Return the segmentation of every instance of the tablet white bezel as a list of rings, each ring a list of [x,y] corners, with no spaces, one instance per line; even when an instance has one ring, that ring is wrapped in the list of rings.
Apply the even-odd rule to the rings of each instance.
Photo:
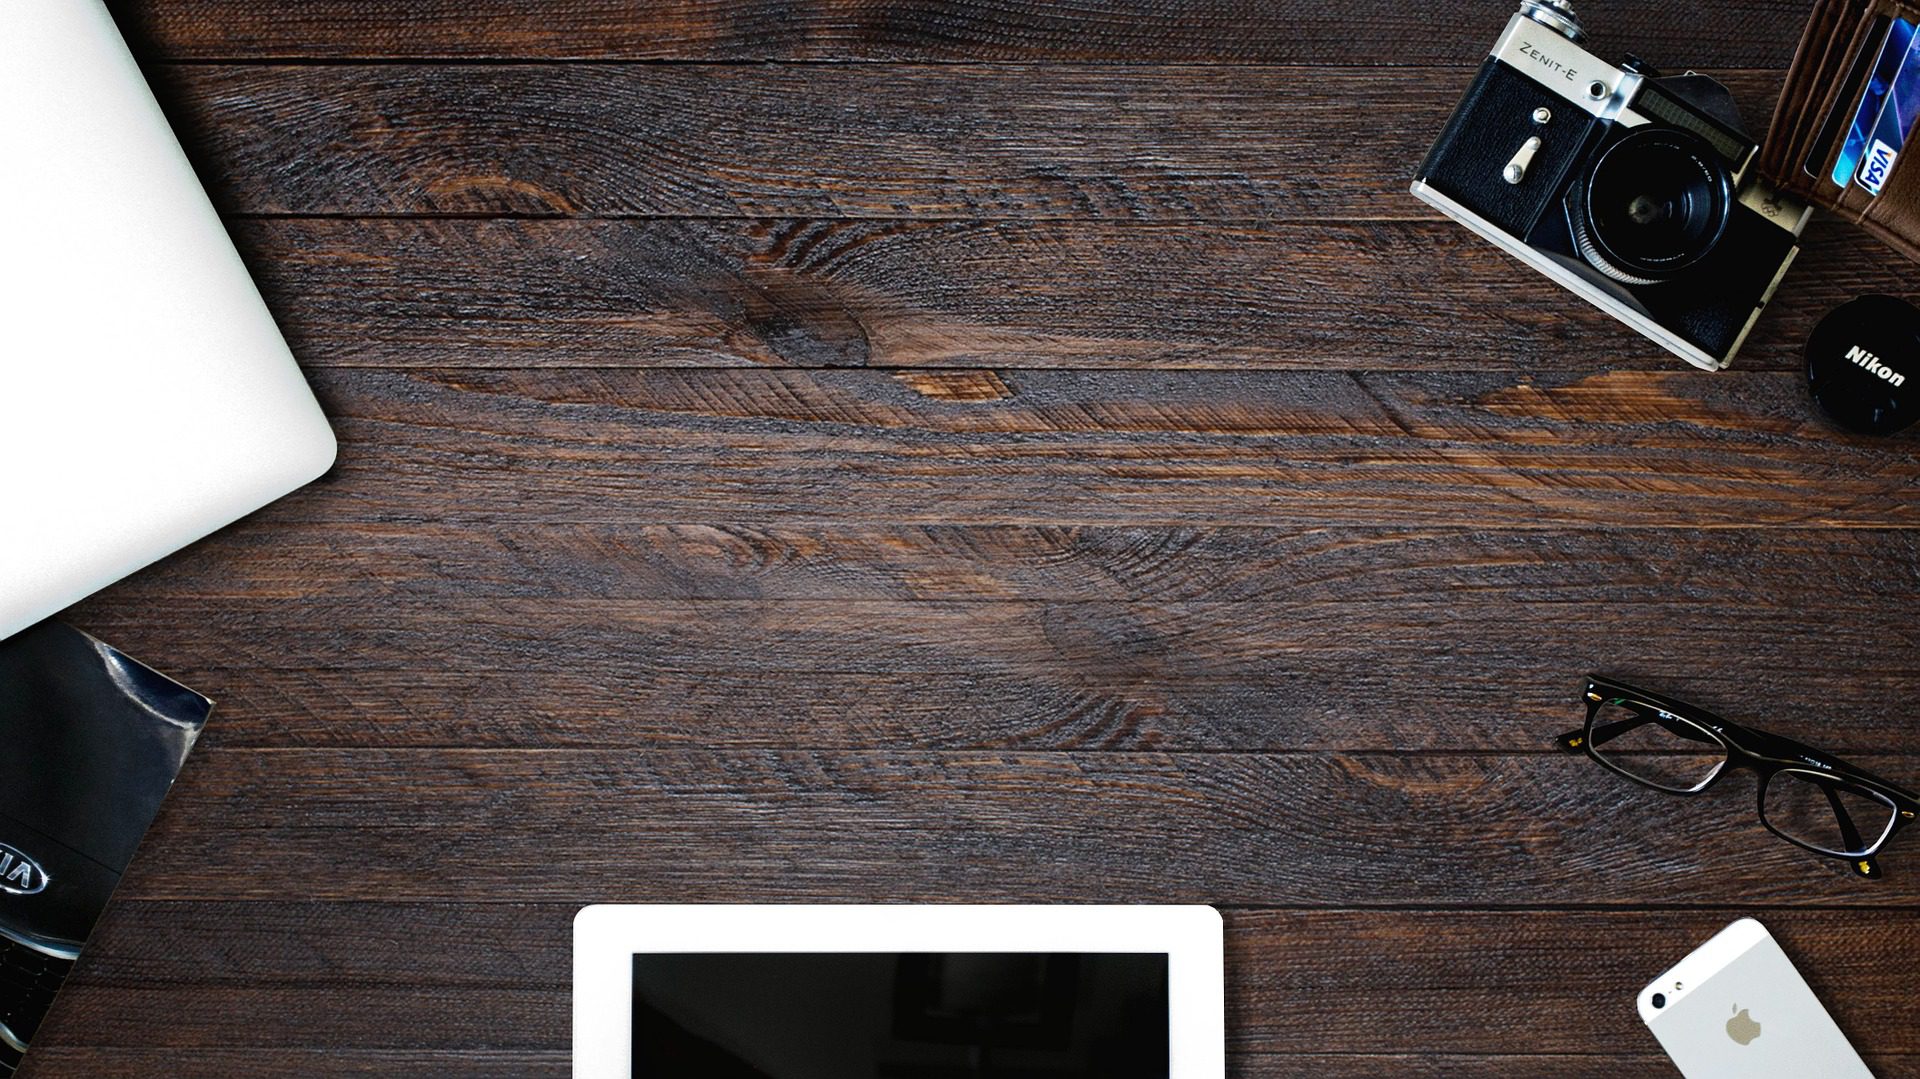
[[[574,920],[574,1079],[645,1079],[631,1075],[632,963],[635,954],[690,952],[1162,952],[1168,955],[1170,1079],[1224,1079],[1223,926],[1218,912],[1205,906],[656,905],[599,905],[583,908]]]

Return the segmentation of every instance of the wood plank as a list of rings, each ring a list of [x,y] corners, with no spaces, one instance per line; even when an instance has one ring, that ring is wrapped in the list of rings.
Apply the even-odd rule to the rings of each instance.
[[[573,746],[675,743],[730,746],[1255,749],[1540,748],[1543,722],[1574,722],[1574,679],[1595,668],[1847,751],[1904,745],[1912,667],[1906,610],[1920,539],[1913,531],[1484,531],[1376,529],[708,526],[382,524],[353,529],[253,519],[101,595],[68,617],[217,698],[222,745]],[[1487,685],[1498,685],[1499,709],[1484,707]]]
[[[540,1076],[563,1078],[571,1075],[571,1056],[565,1049],[534,1053],[492,1050],[451,1049],[422,1051],[345,1050],[307,1047],[235,1049],[212,1046],[159,1049],[142,1046],[106,1047],[49,1043],[38,1037],[18,1079],[51,1079],[58,1076],[86,1076],[95,1079],[137,1079],[157,1075],[190,1075],[198,1079],[310,1079],[319,1076],[371,1079],[378,1077],[458,1076],[462,1079],[529,1079]],[[286,1008],[310,1011],[311,997],[284,1002]],[[255,1017],[263,1023],[278,1019],[280,1015]]]
[[[315,1075],[358,1077],[414,1077],[422,1075],[457,1075],[467,1079],[571,1076],[570,1056],[563,1052],[536,1054],[484,1051],[394,1052],[280,1048],[243,1050],[196,1047],[190,1051],[36,1045],[30,1064],[19,1073],[22,1079],[72,1075],[140,1079],[181,1067],[200,1079],[307,1079]],[[1454,1054],[1235,1054],[1229,1058],[1229,1074],[1241,1079],[1370,1079],[1389,1074],[1404,1079],[1613,1079],[1664,1074],[1668,1059],[1658,1054],[1537,1054],[1502,1056]],[[1920,1057],[1865,1054],[1866,1062],[1879,1079],[1920,1079]]]
[[[1290,223],[1203,227],[1159,223],[684,220],[663,221],[269,220],[237,222],[237,238],[302,361],[320,366],[830,366],[1000,368],[1215,368],[1576,370],[1606,367],[1681,370],[1682,362],[1451,222]],[[1912,267],[1851,226],[1815,226],[1774,310],[1764,315],[1736,362],[1738,370],[1799,369],[1806,337],[1824,313],[1859,294],[1904,292]],[[957,397],[994,392],[957,374],[925,381]]]
[[[188,1060],[269,1062],[319,1047],[380,1069],[471,1053],[476,1066],[513,1059],[537,1066],[568,1047],[572,902],[484,904],[461,908],[411,903],[189,902],[117,903],[41,1035],[40,1049],[163,1049]],[[1659,1053],[1632,1009],[1633,996],[1663,966],[1734,918],[1730,911],[1433,912],[1229,910],[1226,914],[1229,1054],[1246,1074],[1302,1074],[1325,1065],[1336,1075],[1357,1074],[1355,1058],[1431,1057],[1415,1075],[1441,1075],[1436,1062],[1457,1056],[1469,1074],[1513,1075],[1518,1060],[1561,1057],[1619,1054],[1631,1060]],[[1915,945],[1920,921],[1910,912],[1768,910],[1762,915],[1859,1048],[1912,1069],[1920,1044],[1909,1018],[1910,968],[1901,957]]]
[[[1232,1058],[1229,1074],[1245,1079],[1374,1079],[1387,1074],[1399,1079],[1620,1079],[1624,1076],[1676,1076],[1668,1057],[1658,1052],[1626,1053],[1605,1045],[1590,1053],[1498,1056],[1454,1053],[1273,1055],[1253,1054]],[[1920,1079],[1920,1057],[1880,1055],[1868,1052],[1862,1055],[1877,1079]],[[1505,997],[1496,994],[1489,1003],[1454,1003],[1464,1022],[1502,1006]],[[1583,998],[1576,1016],[1603,1004]],[[1554,1022],[1568,1022],[1568,1015],[1554,1016]]]
[[[1860,528],[1488,529],[1384,526],[984,525],[795,522],[770,525],[505,520],[484,525],[437,519],[357,524],[348,530],[329,522],[252,517],[102,592],[94,606],[166,605],[192,599],[416,602],[483,599],[822,602],[1221,603],[1348,604],[1357,609],[1443,598],[1520,611],[1544,604],[1665,605],[1674,619],[1705,605],[1808,612],[1826,608],[1855,621],[1885,615],[1914,584],[1920,538],[1913,530]]]
[[[126,899],[307,899],[492,903],[551,899],[557,887],[601,901],[957,901],[1215,902],[1231,905],[1415,906],[1708,904],[1920,906],[1920,872],[1902,871],[1901,840],[1887,854],[1888,877],[1872,885],[1763,831],[1739,777],[1712,800],[1670,798],[1629,784],[1586,761],[1557,754],[1308,755],[709,751],[249,751],[207,744],[194,754],[149,836],[151,856],[137,861],[121,886]],[[1899,763],[1867,756],[1868,767]]]
[[[466,65],[185,66],[154,71],[163,97],[223,209],[241,213],[393,214],[398,213],[689,216],[1269,221],[1353,218],[1438,219],[1406,186],[1473,74],[1468,65],[1387,77],[1375,70],[1185,67]],[[1760,132],[1783,77],[1777,70],[1724,72]]]
[[[1366,1053],[1552,1054],[1660,1052],[1635,1013],[1634,998],[1646,983],[1734,918],[1727,911],[1485,913],[1252,911],[1236,913],[1228,939],[1230,1045],[1263,1053],[1339,1048]],[[1920,940],[1920,917],[1901,911],[1874,925],[1875,916],[1851,912],[1767,911],[1760,914],[1856,1046],[1867,1052],[1913,1054],[1920,1043],[1902,1017],[1910,1013],[1911,964],[1903,958]]]
[[[1626,1053],[1605,1045],[1590,1053],[1495,1056],[1475,1054],[1329,1054],[1294,1056],[1249,1055],[1233,1059],[1229,1074],[1248,1079],[1369,1079],[1389,1074],[1400,1079],[1620,1079],[1624,1077],[1668,1077],[1678,1074],[1666,1056],[1658,1052]],[[1877,1079],[1920,1079],[1920,1057],[1862,1054]],[[1502,1004],[1454,1004],[1462,1012],[1476,1018]],[[1585,1010],[1607,1005],[1583,998],[1574,1016],[1584,1015]],[[1556,1022],[1567,1023],[1568,1015],[1554,1016]]]
[[[1451,662],[1432,627],[1415,645],[1284,657],[1232,680],[1196,673],[1176,657],[1149,674],[1101,663],[1079,668],[1045,654],[1012,664],[971,655],[965,645],[927,645],[976,665],[964,670],[778,672],[753,667],[751,648],[769,641],[752,634],[691,670],[653,669],[629,655],[583,658],[564,671],[566,653],[501,669],[264,669],[243,659],[273,648],[254,644],[215,667],[162,665],[186,683],[215,697],[221,707],[217,741],[230,746],[563,748],[673,745],[742,748],[932,747],[958,749],[1258,751],[1456,749],[1538,750],[1581,719],[1571,699],[1589,665],[1649,688],[1682,689],[1735,715],[1844,753],[1911,753],[1910,664],[1877,665],[1857,650],[1821,670],[1814,665],[1845,647],[1789,650],[1792,626],[1779,622],[1750,648],[1733,641],[1706,650],[1721,670],[1703,676],[1677,650],[1632,662],[1573,655],[1586,640],[1544,649],[1513,642],[1523,631],[1548,632],[1567,623],[1524,620],[1507,641],[1464,649]],[[1630,648],[1639,656],[1689,643],[1678,633]],[[1909,763],[1901,773],[1920,789],[1920,776]],[[1381,671],[1411,653],[1404,669]]]
[[[1908,688],[1920,677],[1907,605],[1883,600],[1827,608],[1816,595],[1825,578],[1768,600],[1578,603],[1469,592],[1382,598],[1312,599],[1211,603],[673,600],[530,600],[513,598],[231,599],[88,603],[69,619],[217,699],[220,719],[209,736],[226,745],[373,747],[573,747],[902,748],[1543,751],[1584,716],[1574,700],[1582,675],[1596,669],[1840,751],[1901,752],[1911,725]]]
[[[312,375],[345,446],[332,478],[268,509],[269,520],[635,522],[1139,523],[1543,527],[1912,525],[1920,516],[1913,494],[1920,463],[1881,440],[1838,434],[1816,416],[1798,373],[1660,371],[1551,374],[1361,374],[1341,372],[998,372],[992,394],[955,395],[915,374],[860,370],[388,371],[337,368]]]
[[[1385,66],[1466,61],[1484,54],[1504,23],[1509,8],[1494,4],[1393,6],[1354,10],[1289,0],[1250,6],[1219,0],[1174,4],[1151,0],[1063,4],[1018,0],[935,0],[914,3],[772,0],[679,1],[638,5],[625,0],[563,0],[533,8],[507,0],[420,0],[396,6],[341,0],[310,0],[291,6],[258,0],[114,0],[113,5],[141,53],[174,58],[561,57],[681,60],[1004,60],[1272,62]],[[1785,67],[1806,14],[1805,5],[1785,0],[1746,0],[1697,10],[1652,4],[1616,4],[1585,13],[1597,52],[1612,61],[1631,51],[1664,65],[1744,64]]]

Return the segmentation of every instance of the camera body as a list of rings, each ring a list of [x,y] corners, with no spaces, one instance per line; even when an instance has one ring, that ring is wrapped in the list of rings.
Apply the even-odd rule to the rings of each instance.
[[[1421,167],[1412,194],[1696,366],[1713,371],[1728,366],[1793,260],[1811,209],[1778,193],[1751,173],[1759,145],[1743,132],[1731,95],[1722,85],[1697,73],[1663,78],[1635,58],[1610,66],[1582,48],[1585,35],[1567,0],[1523,0]]]

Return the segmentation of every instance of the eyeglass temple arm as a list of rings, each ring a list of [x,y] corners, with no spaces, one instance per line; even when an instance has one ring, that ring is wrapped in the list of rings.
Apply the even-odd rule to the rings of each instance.
[[[1665,719],[1655,716],[1637,714],[1632,717],[1594,725],[1592,731],[1592,744],[1598,746],[1651,722],[1657,723],[1669,732],[1679,737],[1708,744],[1719,744],[1690,723]],[[1585,746],[1587,731],[1583,728],[1560,736],[1559,743],[1562,749],[1569,752],[1581,752]]]
[[[1821,782],[1822,788],[1835,814],[1843,839],[1849,850],[1857,850],[1863,846],[1859,831],[1847,809],[1839,797],[1835,785]],[[1849,866],[1855,874],[1863,877],[1876,878],[1881,876],[1877,861],[1873,854],[1869,853],[1849,860]]]
[[[1823,760],[1841,773],[1849,774],[1853,777],[1869,781],[1909,804],[1920,804],[1920,796],[1858,765],[1800,742],[1765,732],[1754,732],[1749,729],[1748,734],[1756,734],[1772,744],[1771,755],[1779,757],[1806,756]],[[1903,811],[1910,806],[1901,805]]]

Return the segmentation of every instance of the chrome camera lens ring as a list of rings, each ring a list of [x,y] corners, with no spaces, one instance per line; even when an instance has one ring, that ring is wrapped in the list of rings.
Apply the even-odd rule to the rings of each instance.
[[[1632,131],[1599,154],[1569,194],[1568,215],[1575,242],[1583,258],[1597,271],[1624,284],[1641,285],[1664,280],[1695,264],[1712,252],[1726,231],[1735,203],[1732,176],[1725,164],[1700,137],[1678,129],[1645,127]]]

